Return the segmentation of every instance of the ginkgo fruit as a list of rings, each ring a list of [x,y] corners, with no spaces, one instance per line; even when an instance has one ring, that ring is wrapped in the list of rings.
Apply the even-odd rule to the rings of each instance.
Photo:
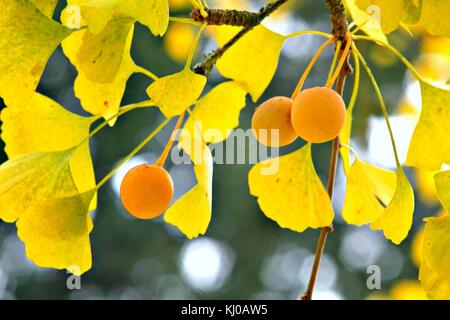
[[[341,96],[332,89],[325,87],[316,87],[304,90],[297,95],[293,103],[291,115],[292,125],[297,135],[306,141],[313,143],[321,143],[329,141],[337,137],[345,124],[346,116],[346,109],[345,104]]]
[[[293,100],[287,97],[281,96],[276,96],[262,103],[256,110],[252,119],[252,127],[254,135],[259,142],[265,145],[275,147],[285,146],[293,142],[298,137],[291,123],[291,111],[293,103]],[[278,138],[274,136],[274,134],[278,134]]]
[[[173,182],[171,176],[165,169],[160,166],[149,164],[144,164],[133,168],[126,174],[122,182],[120,190],[120,194],[123,205],[128,212],[137,218],[144,219],[151,219],[161,216],[168,207],[173,196],[174,190]]]

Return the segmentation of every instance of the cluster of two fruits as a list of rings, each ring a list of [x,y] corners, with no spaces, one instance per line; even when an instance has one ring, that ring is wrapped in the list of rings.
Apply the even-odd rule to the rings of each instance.
[[[299,137],[308,142],[313,143],[322,143],[332,140],[338,136],[344,125],[346,120],[346,109],[345,104],[341,96],[332,89],[325,87],[315,87],[313,88],[304,90],[295,95],[291,98],[280,96],[271,98],[260,105],[256,110],[252,119],[252,127],[254,135],[260,143],[273,147],[280,147],[288,145],[295,141]]]

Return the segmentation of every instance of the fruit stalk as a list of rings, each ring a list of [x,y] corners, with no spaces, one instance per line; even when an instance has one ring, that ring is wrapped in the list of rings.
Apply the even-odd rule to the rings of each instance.
[[[326,0],[326,5],[330,12],[330,17],[332,28],[332,32],[336,44],[339,41],[351,41],[351,38],[346,38],[348,31],[348,23],[345,14],[345,9],[341,1],[342,0]],[[321,258],[323,254],[328,234],[333,230],[333,226],[328,226],[321,229],[320,235],[317,244],[314,261],[306,292],[299,298],[302,300],[311,300],[320,265]],[[328,176],[327,191],[331,201],[333,196],[335,178],[340,146],[339,135],[332,142]],[[353,72],[348,60],[349,56],[347,52],[347,57],[345,57],[345,62],[340,71],[338,76],[335,91],[342,96],[344,90],[346,77]],[[340,55],[344,54],[344,51],[341,45],[340,50]]]

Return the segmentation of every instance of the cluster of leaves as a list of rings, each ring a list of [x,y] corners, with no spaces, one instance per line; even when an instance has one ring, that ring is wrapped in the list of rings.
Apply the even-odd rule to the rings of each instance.
[[[51,18],[57,1],[21,0],[14,1],[0,0],[3,10],[0,16],[0,48],[3,56],[0,60],[0,95],[8,106],[1,114],[2,134],[9,160],[0,167],[0,218],[7,222],[16,222],[19,236],[25,243],[27,256],[39,266],[66,269],[80,275],[91,267],[89,235],[93,227],[88,211],[96,208],[96,193],[113,172],[96,184],[88,140],[107,124],[113,126],[118,116],[138,107],[157,106],[167,119],[190,113],[184,126],[195,140],[195,120],[201,120],[204,131],[214,129],[221,133],[214,136],[200,136],[200,142],[181,137],[178,146],[190,155],[196,154],[192,148],[199,143],[202,147],[200,160],[192,156],[197,184],[169,208],[163,220],[175,226],[190,239],[205,233],[211,219],[212,187],[212,155],[207,145],[225,140],[231,129],[238,126],[239,113],[245,105],[247,92],[255,103],[269,84],[276,70],[280,53],[285,41],[296,36],[313,33],[332,38],[328,34],[312,31],[304,31],[288,35],[281,35],[261,25],[257,26],[234,45],[217,61],[217,69],[227,80],[202,96],[207,78],[190,70],[197,43],[205,26],[200,27],[184,68],[175,74],[159,77],[135,64],[130,54],[135,22],[142,23],[155,37],[164,35],[170,20],[167,0],[69,0],[59,23]],[[386,34],[402,26],[419,22],[432,34],[449,35],[449,24],[434,18],[449,10],[447,2],[431,0],[415,1],[347,0],[346,4],[356,25],[370,37],[353,35],[354,40],[370,40],[388,49],[402,59],[421,83],[423,104],[421,116],[412,139],[406,165],[439,171],[443,163],[450,163],[450,148],[445,139],[450,127],[450,91],[422,77],[401,54],[388,44]],[[355,66],[354,92],[349,102],[347,123],[341,135],[343,146],[341,153],[347,178],[347,191],[342,215],[347,223],[357,225],[370,224],[371,228],[383,231],[386,237],[397,244],[405,239],[412,225],[414,206],[413,190],[396,154],[397,172],[382,169],[356,158],[352,164],[349,150],[353,112],[358,91],[360,64],[366,69],[373,84],[389,127],[387,112],[374,77],[354,43],[352,49]],[[257,197],[262,211],[282,227],[301,232],[308,228],[326,227],[332,223],[334,216],[332,204],[314,168],[311,155],[311,145],[307,144],[293,153],[258,163],[249,173],[250,192]],[[424,258],[421,267],[421,279],[430,297],[450,297],[450,263],[445,255],[450,242],[450,218],[443,216],[429,219],[425,229]],[[57,103],[35,91],[48,58],[59,44],[78,72],[74,87],[83,108],[93,116],[83,117],[70,113]],[[127,80],[134,73],[142,73],[154,80],[147,90],[150,100],[130,106],[120,107]],[[450,209],[450,171],[442,171],[436,177],[436,186],[444,207]],[[240,31],[240,27],[208,26],[220,47]],[[367,8],[374,3],[381,8],[382,18],[378,24],[368,24]],[[272,161],[279,161],[279,171],[273,175],[262,175],[263,167],[270,166]],[[69,29],[73,22],[73,8],[78,8],[80,14],[79,29]],[[169,120],[165,120],[144,142],[148,142]],[[91,125],[102,117],[105,121],[91,132]],[[396,155],[395,141],[391,132],[393,149]],[[142,143],[125,160],[140,150]]]

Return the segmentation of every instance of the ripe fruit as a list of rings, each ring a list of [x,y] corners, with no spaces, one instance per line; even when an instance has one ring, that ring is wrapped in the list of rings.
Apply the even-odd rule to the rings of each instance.
[[[261,104],[256,110],[252,119],[252,127],[254,135],[259,142],[268,146],[276,147],[285,146],[293,142],[297,137],[297,136],[291,123],[291,112],[293,100],[287,97],[278,96],[269,99]],[[278,141],[272,141],[272,134],[271,130],[278,130],[279,137]]]
[[[293,103],[291,117],[293,126],[297,134],[306,141],[313,143],[321,143],[329,141],[337,137],[345,124],[346,116],[346,109],[345,104],[340,95],[333,90],[325,87],[314,87],[316,88],[307,89],[299,93]]]
[[[172,179],[167,171],[163,168],[159,166],[150,164],[143,164],[131,169],[125,176],[122,182],[120,192],[122,203],[126,210],[132,215],[141,219],[152,219],[161,215],[168,207],[173,196],[174,190]]]

